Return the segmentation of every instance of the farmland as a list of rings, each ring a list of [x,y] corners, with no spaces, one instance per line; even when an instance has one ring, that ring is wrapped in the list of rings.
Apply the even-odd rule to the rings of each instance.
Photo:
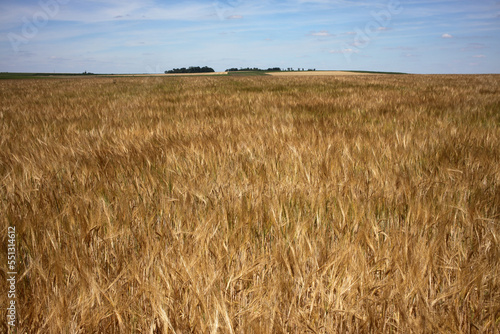
[[[431,75],[291,76],[102,77],[7,80],[0,81],[0,202],[2,291],[7,291],[8,226],[15,227],[17,286],[18,333],[428,333],[498,333],[500,328],[500,75]],[[0,303],[7,306],[7,293],[1,292]],[[1,331],[8,330],[3,320]]]

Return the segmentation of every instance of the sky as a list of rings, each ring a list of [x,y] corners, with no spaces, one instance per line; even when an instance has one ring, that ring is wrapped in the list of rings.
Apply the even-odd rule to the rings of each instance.
[[[500,73],[500,0],[420,0],[258,0],[197,0],[189,1],[139,0],[0,0],[0,72],[115,73],[160,73],[173,68],[196,66],[208,66],[220,71],[235,67],[282,68],[328,70],[364,70],[415,73]]]

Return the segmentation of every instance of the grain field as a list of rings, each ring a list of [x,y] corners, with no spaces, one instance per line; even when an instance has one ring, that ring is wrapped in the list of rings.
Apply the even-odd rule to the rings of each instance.
[[[0,204],[2,291],[7,291],[7,227],[15,227],[17,283],[17,333],[499,333],[500,320],[500,75],[372,75],[364,76],[155,77],[145,77],[2,80],[0,84]],[[7,293],[1,292],[0,305],[8,304]],[[3,319],[0,331],[8,331]]]

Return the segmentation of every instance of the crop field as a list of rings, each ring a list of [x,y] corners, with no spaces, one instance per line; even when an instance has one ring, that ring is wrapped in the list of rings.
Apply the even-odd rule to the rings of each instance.
[[[362,75],[358,76],[279,76],[107,77],[0,80],[0,151],[1,303],[3,311],[0,332],[7,332],[8,251],[9,227],[15,228],[17,333],[500,333],[500,75]]]

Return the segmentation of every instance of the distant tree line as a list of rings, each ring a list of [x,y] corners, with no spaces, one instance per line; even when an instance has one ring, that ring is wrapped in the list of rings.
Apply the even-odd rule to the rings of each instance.
[[[306,71],[305,68],[297,68],[297,70],[295,70],[292,68],[288,68],[283,71]],[[315,67],[314,69],[307,69],[307,71],[316,71]]]
[[[173,68],[175,69],[165,71],[166,74],[185,73],[206,73],[215,72],[214,69],[206,66],[202,67],[196,66],[192,66],[188,68],[182,67],[184,68]]]
[[[252,68],[248,67],[246,68],[232,68],[226,69],[227,72],[234,71],[281,71],[281,68],[277,67],[270,68],[266,69]]]
[[[202,67],[196,66],[192,66],[187,68],[183,67],[184,68],[173,68],[175,69],[165,71],[166,74],[187,73],[204,73],[215,72],[214,69],[207,66]],[[226,72],[247,71],[263,71],[267,72],[276,71],[274,72],[282,71],[305,71],[305,68],[299,68],[295,70],[292,68],[288,68],[282,69],[278,67],[274,67],[265,69],[247,67],[245,68],[232,68],[226,69]],[[317,69],[307,69],[307,71],[314,71]]]
[[[275,67],[266,69],[252,68],[249,67],[245,68],[230,68],[226,70],[227,72],[234,71],[268,71],[266,72],[273,71],[306,71],[304,68],[299,68],[296,70],[295,70],[292,68],[288,68],[282,69],[278,67]],[[307,71],[312,71],[316,71],[316,69],[307,69]]]

